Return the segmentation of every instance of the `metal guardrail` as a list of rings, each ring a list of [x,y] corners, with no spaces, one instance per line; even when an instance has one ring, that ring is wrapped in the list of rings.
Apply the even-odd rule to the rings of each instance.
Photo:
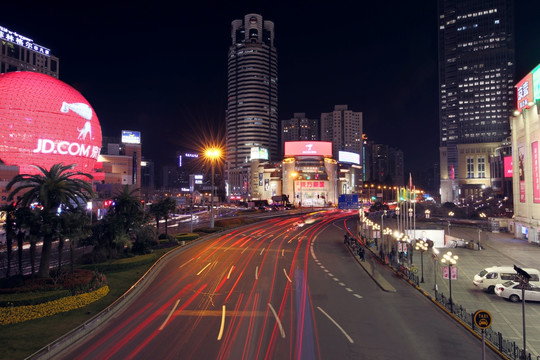
[[[527,351],[525,359],[522,355],[523,351],[514,341],[506,340],[501,333],[490,328],[484,330],[485,340],[491,344],[503,354],[513,360],[540,360],[540,356],[536,356]],[[448,298],[441,292],[436,292],[435,298],[431,298],[444,307],[447,311],[451,313],[473,331],[481,336],[481,329],[475,326],[474,321],[474,313],[468,312],[465,308],[453,301],[452,307]],[[419,277],[416,269],[407,267],[404,263],[397,262],[395,256],[391,259],[387,259],[389,264],[385,265],[391,267],[405,278],[412,284],[419,288]],[[382,265],[386,262],[369,246],[365,246],[357,239],[351,238],[346,244],[354,249],[359,246],[364,246],[366,250],[370,252],[370,255],[379,260]]]

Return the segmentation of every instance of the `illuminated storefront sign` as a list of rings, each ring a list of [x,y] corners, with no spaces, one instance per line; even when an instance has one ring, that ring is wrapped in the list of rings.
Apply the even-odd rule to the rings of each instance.
[[[332,157],[332,142],[316,141],[293,141],[291,142],[285,142],[284,147],[285,152],[285,156],[327,156]]]
[[[190,153],[185,153],[184,156],[190,158],[198,158],[199,156],[198,154]]]
[[[256,147],[252,147],[251,150],[251,159],[249,160],[254,160],[259,159],[264,160],[268,160],[268,149],[264,148]]]
[[[339,162],[350,163],[358,165],[360,164],[360,155],[356,153],[343,151],[339,151],[338,160]]]
[[[121,143],[138,144],[142,143],[141,142],[141,134],[139,131],[123,130],[122,131]]]
[[[48,169],[55,164],[75,164],[74,170],[88,173],[92,173],[100,152],[102,136],[99,121],[92,108],[87,101],[78,91],[66,84],[48,75],[31,72],[11,72],[0,75],[0,159],[7,165],[18,165],[22,174],[40,174],[39,170],[31,165],[37,165]]]
[[[504,157],[504,177],[507,178],[511,178],[513,175],[513,163],[512,156],[508,156]]]
[[[518,173],[519,179],[520,201],[520,202],[524,203],[525,201],[525,178],[524,171],[525,155],[525,151],[524,147],[519,147],[518,150],[518,155],[519,175]]]
[[[532,71],[533,91],[533,101],[540,99],[540,65],[539,65]]]
[[[533,203],[540,203],[540,180],[539,175],[540,177],[539,156],[538,141],[536,141],[531,144],[532,155],[533,183]]]
[[[532,75],[530,72],[526,77],[521,80],[516,86],[517,90],[516,96],[517,102],[517,110],[521,110],[525,108],[529,108],[529,102],[533,102],[533,80]]]
[[[1,26],[0,27],[0,39],[7,41],[20,46],[25,47],[32,50],[40,53],[47,56],[50,56],[50,50],[42,46],[35,44],[32,39],[28,38]]]

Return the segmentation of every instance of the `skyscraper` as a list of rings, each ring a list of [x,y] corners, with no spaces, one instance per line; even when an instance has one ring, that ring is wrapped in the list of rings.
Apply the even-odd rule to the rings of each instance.
[[[268,150],[270,160],[276,160],[278,153],[278,131],[277,54],[274,44],[274,24],[270,21],[265,21],[261,15],[255,14],[246,14],[243,20],[233,20],[231,31],[232,44],[229,49],[228,62],[228,101],[226,117],[226,183],[228,195],[246,195],[248,188],[247,184],[250,180],[250,162],[251,148],[255,147],[264,148]]]
[[[363,129],[362,120],[362,112],[356,112],[349,110],[347,105],[336,105],[333,111],[321,114],[321,141],[331,141],[333,145],[333,156],[337,157],[339,151],[344,151],[353,152],[358,154],[362,154],[362,145],[363,147],[362,134]]]
[[[441,202],[455,201],[460,197],[479,195],[483,188],[491,186],[489,176],[489,157],[500,144],[510,133],[509,117],[514,103],[514,29],[513,0],[486,1],[482,0],[439,0],[439,98]]]
[[[282,130],[281,131],[281,152],[283,151],[285,141],[316,141],[320,140],[319,129],[319,119],[311,119],[307,118],[305,113],[294,113],[294,117],[289,120],[282,120],[281,123]]]

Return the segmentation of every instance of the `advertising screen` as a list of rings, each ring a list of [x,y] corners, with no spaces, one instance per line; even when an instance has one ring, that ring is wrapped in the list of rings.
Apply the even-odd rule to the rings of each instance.
[[[513,175],[513,163],[512,156],[508,156],[504,157],[504,177],[507,178],[511,178]]]
[[[332,142],[316,141],[293,141],[291,142],[285,142],[284,146],[284,150],[285,156],[311,156],[309,155],[318,156],[332,156]]]
[[[539,152],[538,141],[536,141],[531,144],[532,157],[533,187],[533,203],[540,203],[540,181]]]
[[[260,159],[264,160],[268,160],[268,149],[264,148],[256,147],[252,147],[251,150],[251,160]]]
[[[540,99],[540,65],[539,65],[532,71],[533,91],[533,100],[535,101],[539,99]]]
[[[351,152],[339,151],[339,156],[338,161],[340,162],[357,164],[358,166],[360,163],[360,155],[356,153]]]
[[[521,111],[521,110],[525,108],[529,108],[528,103],[533,101],[533,78],[532,73],[530,73],[520,81],[516,86],[516,91],[517,109]]]
[[[99,121],[93,109],[85,98],[75,89],[59,80],[47,75],[33,72],[9,72],[0,75],[0,160],[6,164],[20,166],[20,174],[40,174],[39,170],[31,165],[36,165],[49,169],[53,165],[59,163],[66,165],[75,164],[74,170],[88,173],[92,173],[102,145],[102,136]]]
[[[122,135],[121,139],[122,143],[136,144],[140,144],[141,142],[141,134],[139,131],[123,130],[122,131]]]

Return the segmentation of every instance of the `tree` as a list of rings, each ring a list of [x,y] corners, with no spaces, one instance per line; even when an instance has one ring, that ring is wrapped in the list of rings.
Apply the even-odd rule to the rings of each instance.
[[[30,244],[30,253],[31,273],[33,277],[35,274],[35,261],[36,245],[41,236],[41,218],[38,210],[34,210],[26,207],[20,207],[15,211],[18,233],[18,241],[23,242],[23,240],[29,240]],[[19,270],[22,275],[22,243],[19,249]]]
[[[94,196],[91,184],[81,178],[94,178],[89,174],[78,171],[72,171],[75,165],[54,164],[49,170],[39,166],[35,166],[42,173],[37,175],[21,174],[16,176],[10,181],[6,187],[9,192],[14,185],[19,185],[7,196],[10,202],[19,192],[22,196],[19,205],[24,207],[28,207],[33,203],[37,202],[41,207],[40,213],[42,221],[41,231],[43,238],[43,243],[38,276],[42,278],[48,278],[51,249],[56,229],[57,212],[60,207],[67,209],[75,209],[86,203],[90,199]]]
[[[132,188],[128,185],[124,185],[120,191],[113,198],[113,205],[109,208],[108,217],[113,217],[115,221],[120,227],[121,231],[125,234],[128,234],[130,230],[145,222],[145,215],[142,204],[139,198],[136,194],[139,190],[138,188]]]
[[[91,228],[90,217],[79,208],[78,209],[62,212],[60,216],[59,253],[59,271],[61,266],[62,252],[63,243],[65,240],[69,240],[70,252],[70,272],[74,273],[74,255],[75,245],[83,238],[90,236],[92,233]]]
[[[161,218],[165,219],[165,234],[168,235],[168,223],[169,213],[175,211],[176,207],[176,202],[173,198],[169,197],[165,197],[158,202],[152,204],[149,211],[154,217],[156,221],[156,231],[159,232],[159,221]]]

